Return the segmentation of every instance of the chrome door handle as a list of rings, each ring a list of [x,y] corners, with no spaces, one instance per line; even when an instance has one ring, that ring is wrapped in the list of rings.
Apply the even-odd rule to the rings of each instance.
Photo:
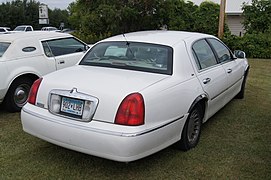
[[[209,78],[207,78],[203,80],[203,84],[206,84],[210,82],[212,80]]]
[[[232,71],[232,69],[227,69],[227,73],[231,73]]]
[[[58,63],[60,64],[65,64],[65,61],[63,60]]]

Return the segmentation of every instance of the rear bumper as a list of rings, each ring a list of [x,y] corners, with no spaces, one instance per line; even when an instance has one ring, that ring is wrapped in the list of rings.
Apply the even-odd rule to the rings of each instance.
[[[21,112],[22,123],[24,131],[35,136],[52,143],[66,148],[92,155],[121,162],[127,162],[139,159],[154,153],[174,143],[180,139],[181,135],[181,131],[183,128],[187,115],[184,116],[173,121],[168,122],[160,126],[149,129],[140,129],[133,127],[129,127],[96,121],[92,121],[87,123],[74,121],[53,115],[46,110],[29,104],[26,104]]]

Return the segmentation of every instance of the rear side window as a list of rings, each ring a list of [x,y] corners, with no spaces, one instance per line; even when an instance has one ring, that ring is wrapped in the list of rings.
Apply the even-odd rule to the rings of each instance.
[[[3,55],[10,45],[10,43],[2,42],[0,42],[0,57],[4,56]]]
[[[197,64],[199,69],[204,69],[213,66],[217,64],[216,58],[211,48],[205,39],[203,39],[194,43],[193,47],[192,48],[194,57],[197,62],[195,63]]]
[[[134,42],[104,42],[98,44],[94,46],[82,60],[80,63],[82,65],[97,66],[114,68],[125,69],[148,72],[172,75],[172,65],[173,49],[168,46],[155,44]]]
[[[86,45],[79,41],[73,38],[65,38],[63,39],[57,39],[53,40],[45,41],[42,42],[45,54],[50,57],[53,56],[58,56],[75,53],[79,52],[86,51]],[[47,52],[50,51],[50,53]]]

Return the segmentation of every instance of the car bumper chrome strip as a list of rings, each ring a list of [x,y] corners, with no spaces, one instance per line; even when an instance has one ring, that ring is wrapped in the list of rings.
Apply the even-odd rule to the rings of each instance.
[[[77,128],[83,130],[90,131],[98,133],[116,136],[125,137],[135,137],[147,134],[162,128],[181,120],[186,116],[184,115],[183,115],[175,119],[153,128],[145,129],[145,130],[133,133],[127,133],[111,131],[100,129],[83,126],[76,124],[75,124],[71,122],[67,123],[67,122],[60,121],[56,119],[46,116],[40,114],[32,111],[23,107],[22,111],[28,114],[41,119],[66,126],[71,126],[69,127]],[[95,121],[94,119],[93,121]]]

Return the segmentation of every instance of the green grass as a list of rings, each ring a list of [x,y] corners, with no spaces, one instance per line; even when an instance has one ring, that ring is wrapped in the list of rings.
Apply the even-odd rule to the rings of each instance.
[[[0,108],[0,146],[1,150],[0,165],[0,179],[113,179],[271,179],[271,60],[258,60],[254,59],[249,61],[251,66],[246,89],[245,99],[241,100],[233,100],[213,117],[204,125],[200,142],[196,148],[187,152],[183,152],[178,150],[172,146],[153,155],[148,157],[128,164],[115,162],[65,149],[46,142],[25,133],[22,130],[19,113],[8,113]]]

